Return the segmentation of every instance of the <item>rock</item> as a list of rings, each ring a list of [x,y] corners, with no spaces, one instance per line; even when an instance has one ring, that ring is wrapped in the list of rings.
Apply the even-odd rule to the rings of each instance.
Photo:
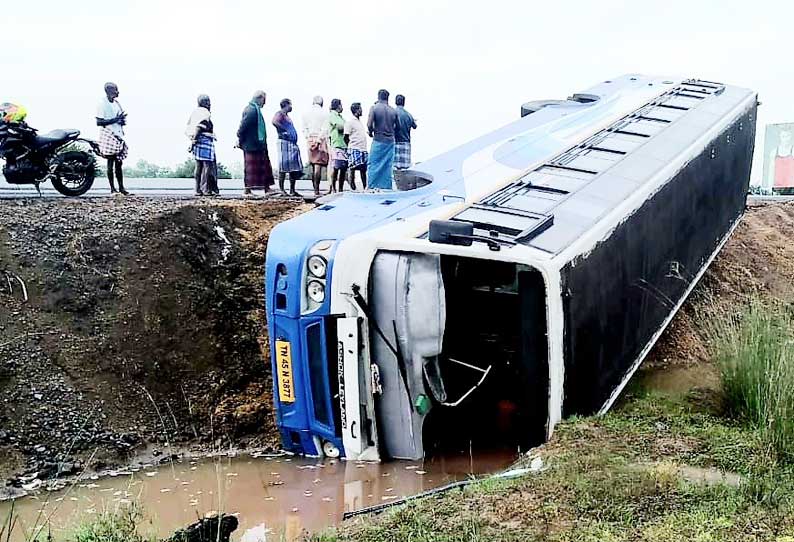
[[[219,516],[205,517],[183,529],[175,532],[166,542],[229,542],[231,533],[237,529],[239,522],[235,516],[222,514]]]

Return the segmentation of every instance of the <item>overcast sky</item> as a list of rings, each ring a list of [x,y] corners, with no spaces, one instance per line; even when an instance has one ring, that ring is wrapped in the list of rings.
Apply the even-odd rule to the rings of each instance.
[[[292,97],[297,128],[313,94],[342,98],[346,116],[353,101],[370,104],[381,87],[407,96],[407,107],[421,124],[414,136],[414,159],[423,160],[517,118],[521,102],[535,99],[562,98],[616,75],[634,73],[702,78],[754,88],[761,96],[756,157],[762,156],[763,124],[794,121],[791,90],[794,86],[794,54],[791,37],[794,19],[794,2],[670,1],[656,3],[618,0],[549,2],[432,0],[316,2],[308,0],[281,2],[237,0],[144,0],[112,2],[95,0],[26,0],[3,10],[0,37],[0,101],[22,102],[29,110],[28,123],[42,130],[74,126],[95,137],[94,113],[105,81],[117,81],[121,94],[119,100],[129,115],[127,131],[131,160],[142,158],[168,166],[187,158],[184,127],[199,92],[211,95],[220,161],[230,163],[242,159],[233,146],[240,113],[256,88],[269,93],[264,113],[268,124],[282,97]],[[271,125],[267,139],[276,140]]]

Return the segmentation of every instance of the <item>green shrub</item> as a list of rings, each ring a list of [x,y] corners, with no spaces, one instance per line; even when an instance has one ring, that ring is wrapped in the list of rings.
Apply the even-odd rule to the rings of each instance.
[[[104,510],[95,517],[80,524],[74,532],[66,538],[68,542],[146,542],[153,539],[147,538],[139,534],[137,529],[142,520],[143,516],[139,507],[135,505],[127,505],[111,510]]]
[[[716,359],[720,368],[726,403],[729,412],[760,429],[768,446],[783,460],[794,461],[794,350],[792,342],[794,327],[794,317],[781,305],[753,301],[743,312],[737,315],[726,314],[717,318],[713,335]]]

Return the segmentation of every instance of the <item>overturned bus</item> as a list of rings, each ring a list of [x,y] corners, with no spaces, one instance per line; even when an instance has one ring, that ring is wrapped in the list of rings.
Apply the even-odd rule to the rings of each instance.
[[[266,298],[277,420],[284,448],[297,453],[367,460],[395,458],[417,459],[442,446],[500,443],[529,447],[544,442],[561,417],[607,411],[734,229],[744,211],[754,144],[757,97],[753,91],[704,80],[679,80],[629,75],[603,82],[568,99],[525,103],[521,119],[421,164],[396,178],[397,191],[345,194],[276,227],[270,235],[266,260]]]

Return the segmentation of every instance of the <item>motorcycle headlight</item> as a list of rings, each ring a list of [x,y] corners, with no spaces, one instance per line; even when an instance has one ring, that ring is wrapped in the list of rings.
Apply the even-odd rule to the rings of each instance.
[[[311,280],[307,285],[307,294],[310,299],[316,303],[320,304],[324,301],[325,297],[325,286],[320,282],[315,280]]]
[[[309,273],[314,276],[319,278],[323,278],[326,276],[327,268],[327,262],[322,256],[314,255],[308,258],[307,265]]]

